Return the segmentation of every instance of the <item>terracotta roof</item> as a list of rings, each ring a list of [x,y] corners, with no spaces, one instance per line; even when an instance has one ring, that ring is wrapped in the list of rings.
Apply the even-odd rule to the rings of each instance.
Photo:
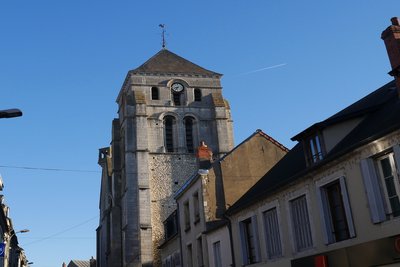
[[[363,117],[362,121],[349,133],[326,155],[324,159],[314,165],[307,167],[303,145],[299,142],[268,172],[251,188],[236,202],[227,210],[226,214],[230,215],[234,214],[259,201],[275,193],[279,189],[301,178],[306,174],[313,170],[317,169],[334,160],[350,152],[359,147],[388,134],[396,130],[400,129],[400,101],[394,81],[392,81],[346,108],[324,121],[313,125],[312,127],[324,127],[345,121],[356,116]],[[294,138],[300,138],[304,131]]]
[[[90,267],[90,261],[84,260],[71,260],[67,267]]]
[[[143,64],[137,68],[130,71],[130,73],[137,74],[184,74],[189,75],[212,76],[221,76],[223,75],[203,68],[173,53],[166,49],[162,49],[155,55],[148,60]]]

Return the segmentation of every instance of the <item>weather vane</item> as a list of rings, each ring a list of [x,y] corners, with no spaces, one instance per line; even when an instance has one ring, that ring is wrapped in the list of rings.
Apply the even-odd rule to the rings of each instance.
[[[159,26],[162,30],[162,48],[165,49],[166,45],[165,34],[166,30],[165,29],[165,24],[159,24]]]

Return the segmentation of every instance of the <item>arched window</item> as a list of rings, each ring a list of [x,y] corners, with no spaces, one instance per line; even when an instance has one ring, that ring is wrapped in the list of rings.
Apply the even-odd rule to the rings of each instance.
[[[166,116],[164,119],[165,138],[165,146],[166,152],[174,152],[174,129],[173,131],[175,121],[174,117],[170,116]]]
[[[175,106],[180,106],[181,104],[181,93],[178,93],[174,92],[173,95],[173,101]]]
[[[185,136],[187,152],[189,153],[193,153],[194,151],[194,140],[193,129],[194,119],[191,117],[187,117],[184,119],[185,129]]]
[[[199,88],[195,88],[194,91],[194,101],[199,102],[201,101],[202,95],[201,90]]]
[[[151,99],[154,100],[159,100],[159,88],[157,87],[152,87],[151,90]]]

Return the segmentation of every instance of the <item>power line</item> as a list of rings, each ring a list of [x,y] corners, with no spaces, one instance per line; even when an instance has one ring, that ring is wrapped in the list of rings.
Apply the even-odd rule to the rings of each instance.
[[[46,237],[33,237],[19,236],[18,238],[21,240],[32,240],[36,241],[41,240],[45,238],[45,239],[60,240],[67,240],[84,239],[95,239],[95,237],[50,237],[52,238]]]
[[[44,168],[36,167],[20,166],[2,165],[0,165],[1,168],[5,168],[20,169],[32,170],[47,171],[67,172],[71,172],[92,173],[100,173],[100,171],[88,170],[82,170],[70,169],[52,168]]]
[[[98,218],[99,216],[97,215],[93,217],[82,222],[78,224],[61,231],[51,235],[32,242],[28,243],[22,245],[23,247],[29,245],[41,242],[46,240],[51,239],[57,236],[74,229],[87,223],[93,220]]]

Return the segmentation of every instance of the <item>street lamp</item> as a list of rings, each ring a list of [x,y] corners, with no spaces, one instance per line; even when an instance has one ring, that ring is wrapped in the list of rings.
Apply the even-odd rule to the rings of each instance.
[[[18,117],[22,116],[22,111],[18,109],[9,109],[5,110],[0,110],[0,118],[9,118]]]
[[[17,231],[11,230],[11,234],[6,240],[5,245],[6,251],[4,256],[4,262],[7,262],[6,261],[10,264],[12,264],[16,262],[19,262],[21,258],[20,257],[26,258],[24,254],[23,249],[18,246],[17,234],[20,233],[26,233],[30,231],[29,229],[24,229]]]

